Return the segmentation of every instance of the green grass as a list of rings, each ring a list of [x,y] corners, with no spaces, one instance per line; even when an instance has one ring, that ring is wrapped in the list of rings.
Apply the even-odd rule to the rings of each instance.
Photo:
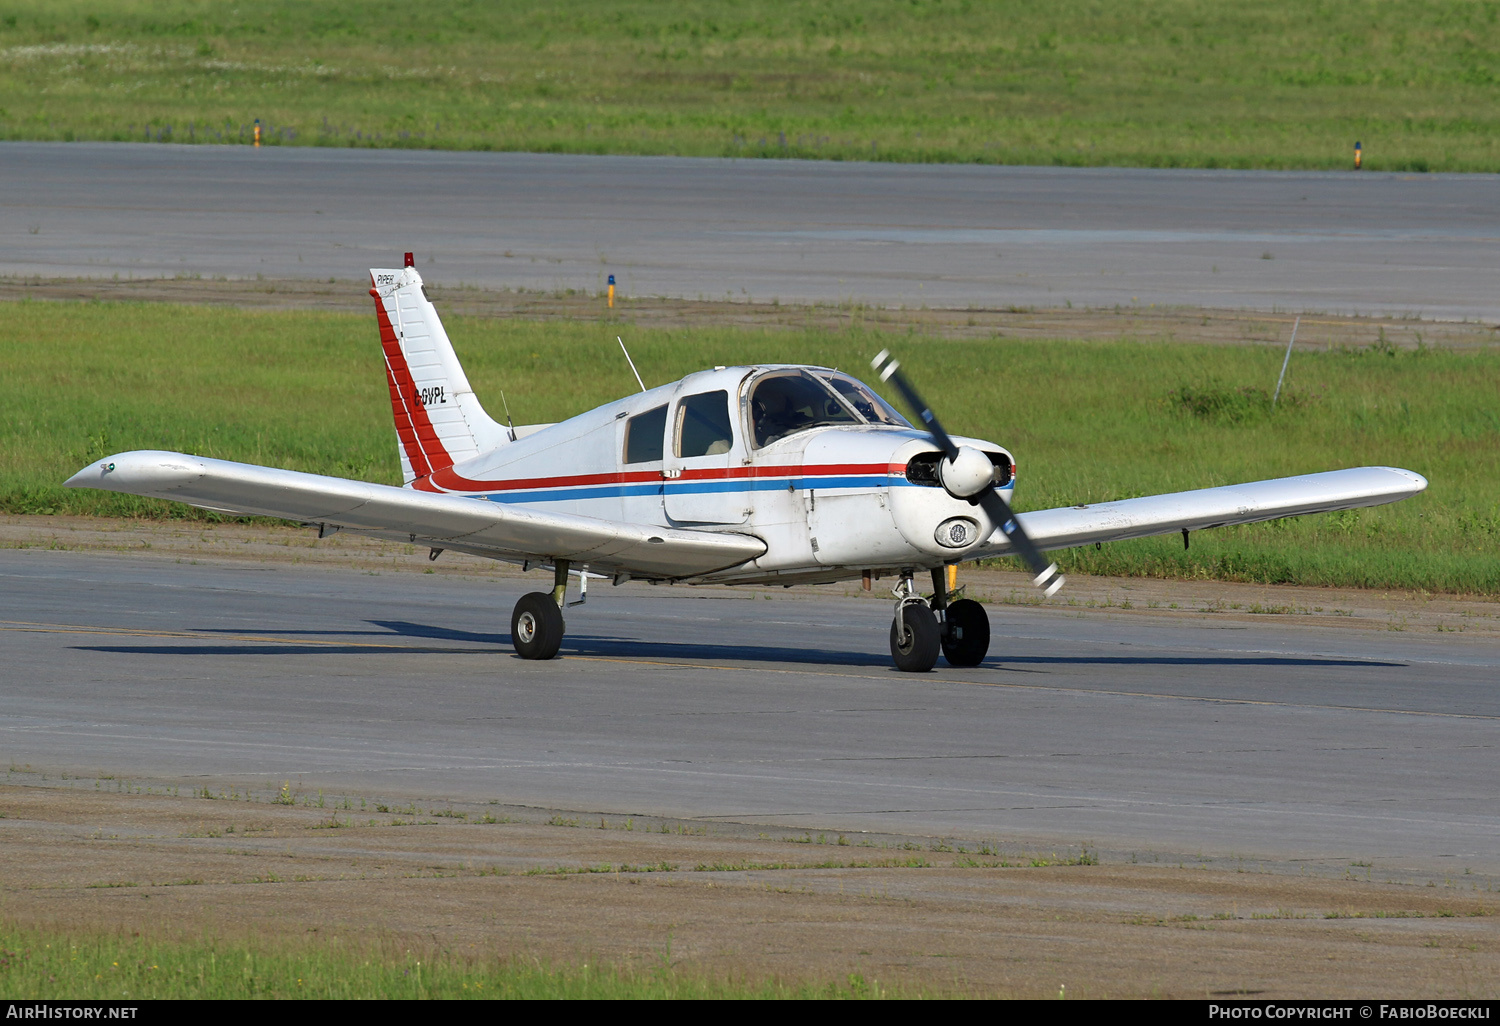
[[[953,431],[1001,441],[1019,460],[1017,504],[1023,511],[1362,465],[1397,465],[1427,475],[1432,485],[1423,496],[1386,507],[1198,533],[1185,554],[1177,536],[1070,551],[1059,562],[1086,572],[1412,589],[1500,596],[1500,348],[1399,350],[1389,346],[1295,353],[1277,410],[1265,398],[1280,369],[1280,348],[1149,342],[946,340],[866,331],[701,329],[666,331],[595,322],[534,322],[448,317],[446,324],[480,398],[497,414],[503,388],[517,423],[560,420],[635,389],[613,336],[624,333],[647,384],[660,384],[705,366],[765,361],[822,363],[865,374],[872,353],[891,346]],[[0,509],[14,513],[73,513],[118,516],[212,516],[158,501],[60,487],[61,482],[94,457],[132,448],[160,448],[399,484],[396,445],[373,318],[356,314],[251,311],[159,304],[21,303],[7,305],[9,343],[0,350]]]
[[[573,0],[569,3],[418,0],[379,9],[348,0],[5,0],[0,5],[0,138],[247,142],[258,117],[273,144],[1094,165],[1304,168],[1348,168],[1354,141],[1364,142],[1368,169],[1500,171],[1500,8],[1493,2],[1406,0],[1311,4],[1288,0],[1027,3],[1020,0]]]
[[[465,955],[449,948],[416,952],[397,942],[371,945],[334,936],[322,942],[306,940],[274,942],[153,939],[136,935],[29,929],[0,925],[0,1000],[102,1000],[294,998],[315,999],[427,999],[431,998],[612,999],[878,998],[888,996],[886,989],[855,974],[843,981],[823,985],[769,981],[751,983],[691,976],[671,969],[669,951],[662,951],[659,965],[641,971],[587,963],[562,967]]]

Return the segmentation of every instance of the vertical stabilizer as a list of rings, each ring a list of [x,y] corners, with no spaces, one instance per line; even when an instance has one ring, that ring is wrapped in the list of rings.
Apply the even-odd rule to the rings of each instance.
[[[435,310],[425,295],[421,276],[410,266],[402,269],[371,269],[371,279],[405,483],[419,486],[431,474],[491,450],[508,441],[508,432],[487,415],[475,396]]]

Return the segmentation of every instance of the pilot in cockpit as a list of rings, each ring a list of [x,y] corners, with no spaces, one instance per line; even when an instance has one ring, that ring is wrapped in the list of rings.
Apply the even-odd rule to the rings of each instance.
[[[758,447],[767,445],[800,429],[812,419],[810,411],[793,409],[784,385],[787,379],[773,379],[766,382],[756,391],[752,404],[752,412],[755,442]]]
[[[750,405],[755,447],[763,447],[789,435],[821,425],[858,423],[827,385],[802,372],[790,372],[766,376],[755,386]]]

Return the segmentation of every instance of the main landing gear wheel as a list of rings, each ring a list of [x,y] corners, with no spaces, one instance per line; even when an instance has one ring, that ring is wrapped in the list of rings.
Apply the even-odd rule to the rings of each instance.
[[[928,672],[936,663],[941,646],[941,632],[935,614],[925,603],[909,602],[901,606],[899,615],[893,621],[890,633],[890,649],[893,660],[898,669],[907,672]]]
[[[524,659],[545,660],[555,657],[559,649],[565,630],[564,618],[554,597],[547,593],[535,592],[524,595],[517,603],[511,616],[511,637],[516,652]]]
[[[987,653],[990,640],[990,629],[986,612],[981,604],[973,600],[962,599],[948,605],[945,611],[945,628],[941,638],[942,651],[949,664],[955,667],[970,667],[979,665]]]

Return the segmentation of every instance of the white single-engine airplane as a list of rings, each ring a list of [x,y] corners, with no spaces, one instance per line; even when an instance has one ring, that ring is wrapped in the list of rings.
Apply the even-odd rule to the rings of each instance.
[[[1367,467],[1014,515],[1010,510],[1016,467],[1010,451],[989,441],[949,436],[885,352],[874,360],[881,379],[893,383],[922,423],[915,427],[859,380],[829,368],[789,365],[715,367],[551,425],[502,426],[480,407],[408,253],[404,269],[372,269],[372,284],[405,484],[402,488],[161,451],[130,451],[90,464],[66,483],[171,500],[230,514],[268,515],[318,526],[320,537],[340,529],[431,547],[430,559],[447,548],[554,571],[554,588],[521,596],[511,616],[511,642],[524,659],[550,659],[560,650],[570,572],[585,595],[589,576],[698,584],[814,584],[889,576],[897,579],[890,647],[895,666],[907,671],[931,670],[940,652],[955,666],[977,666],[989,650],[989,623],[983,605],[951,594],[946,567],[978,558],[1020,555],[1049,597],[1063,582],[1041,551],[1193,530],[1394,502],[1422,491],[1428,482],[1416,473],[1396,468]],[[913,580],[931,572],[934,595],[923,599]]]

